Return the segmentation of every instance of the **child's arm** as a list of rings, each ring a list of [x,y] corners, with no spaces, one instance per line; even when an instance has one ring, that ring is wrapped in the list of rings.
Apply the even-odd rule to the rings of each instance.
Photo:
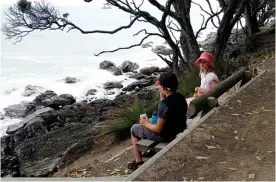
[[[200,95],[201,95],[211,90],[209,89],[208,89],[197,87],[196,90],[199,94]],[[209,84],[213,87],[212,88],[216,86],[218,83],[216,80],[214,80]]]

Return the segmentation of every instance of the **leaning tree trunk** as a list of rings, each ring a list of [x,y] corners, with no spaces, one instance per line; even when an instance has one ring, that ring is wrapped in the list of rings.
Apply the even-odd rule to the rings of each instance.
[[[251,36],[256,33],[260,31],[258,27],[257,14],[258,13],[253,13],[252,10],[254,6],[253,5],[254,2],[253,2],[250,7],[250,4],[247,4],[245,8],[245,14],[244,12],[246,23],[246,27],[245,25],[247,33]]]
[[[181,21],[177,22],[180,24],[182,31],[180,37],[180,39],[181,49],[184,55],[185,62],[189,63],[193,63],[200,55],[200,50],[195,36],[193,30],[190,20],[190,14],[191,0],[178,0],[173,4],[175,9],[175,10],[181,17]]]
[[[234,26],[239,19],[242,13],[243,11],[244,13],[244,8],[248,1],[249,0],[243,0],[240,4],[239,2],[238,4],[239,0],[230,0],[224,13],[224,15],[221,21],[221,23],[217,31],[217,35],[215,43],[213,50],[214,55],[215,59],[215,64],[218,65],[220,64],[223,59],[223,55],[227,45],[227,43],[231,34],[231,32]],[[235,16],[233,15],[236,14]]]

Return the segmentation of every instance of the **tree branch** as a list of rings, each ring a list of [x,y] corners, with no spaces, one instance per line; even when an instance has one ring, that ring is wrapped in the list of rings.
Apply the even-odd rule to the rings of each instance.
[[[207,19],[205,23],[204,28],[202,25],[204,24],[202,23],[201,27],[197,32],[195,37],[196,37],[197,40],[199,34],[201,31],[206,29],[209,21],[211,20],[209,19],[211,19],[215,16],[220,15],[218,14],[222,13],[223,9],[220,10],[220,11],[214,14]],[[204,17],[203,14],[202,16]]]
[[[166,63],[172,70],[173,65],[172,67],[172,61],[170,61],[164,57],[159,54],[157,54],[165,63],[166,61]]]
[[[211,12],[210,14],[207,10],[203,9],[203,7],[199,4],[192,1],[191,2],[196,5],[199,6],[200,9],[204,12],[210,16],[212,16],[212,17],[211,21],[214,27],[218,28],[218,26],[214,23],[213,18],[216,13],[214,13],[210,3],[209,0],[206,0],[208,4],[211,11]],[[216,15],[217,18],[220,25],[220,19],[218,15],[220,14]]]
[[[120,50],[129,49],[135,47],[140,46],[144,41],[145,40],[149,37],[154,35],[159,36],[158,34],[150,33],[148,35],[143,38],[140,42],[141,43],[136,44],[126,47],[118,48],[114,50],[108,51],[103,51],[97,54],[95,54],[93,55],[98,56],[104,53],[112,53]]]

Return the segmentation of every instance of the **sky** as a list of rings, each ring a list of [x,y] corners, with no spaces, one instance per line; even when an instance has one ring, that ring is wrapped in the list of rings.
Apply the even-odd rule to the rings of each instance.
[[[89,3],[83,2],[85,1],[83,0],[45,0],[46,2],[50,2],[57,5],[61,5],[76,6],[87,6],[89,4],[89,5],[98,6],[102,6],[102,5],[104,1],[105,0],[95,0]],[[12,4],[18,1],[19,0],[1,0],[0,3],[1,4]],[[31,0],[33,1],[35,0]]]

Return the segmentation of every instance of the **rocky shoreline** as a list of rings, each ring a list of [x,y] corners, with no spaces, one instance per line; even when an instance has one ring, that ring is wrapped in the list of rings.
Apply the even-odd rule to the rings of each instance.
[[[121,91],[114,100],[104,99],[98,99],[91,102],[88,99],[77,102],[75,98],[69,94],[64,94],[58,95],[54,92],[38,86],[27,85],[24,92],[26,97],[34,94],[38,94],[33,101],[29,102],[24,101],[19,104],[10,106],[4,109],[5,113],[1,116],[1,120],[5,117],[16,118],[22,118],[21,122],[8,126],[5,136],[1,137],[1,177],[43,177],[50,176],[60,168],[68,164],[68,158],[79,157],[93,147],[93,137],[95,137],[100,133],[93,127],[102,122],[116,120],[120,116],[112,114],[108,114],[110,110],[122,108],[133,103],[135,95],[139,95],[141,100],[149,100],[149,95],[156,95],[157,91],[156,86],[152,86],[159,75],[171,69],[160,69],[156,67],[143,68],[138,73],[139,66],[135,63],[128,61],[123,62],[121,66],[117,67],[111,61],[104,61],[98,66],[102,69],[113,72],[114,75],[121,75],[118,73],[130,73],[129,77],[137,80],[125,87],[119,82],[107,82],[102,86],[109,92],[114,93],[112,89],[121,89]],[[69,84],[74,84],[79,79],[71,77],[67,77],[64,81]],[[95,89],[91,89],[87,91],[86,96],[93,95],[98,91]],[[89,144],[83,144],[81,149],[75,146],[85,141]]]

